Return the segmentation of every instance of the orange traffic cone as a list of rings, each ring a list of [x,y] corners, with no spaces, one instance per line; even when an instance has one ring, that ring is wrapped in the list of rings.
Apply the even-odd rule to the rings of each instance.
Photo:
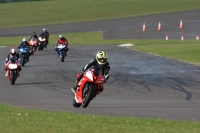
[[[166,40],[168,40],[168,34],[166,34]]]
[[[159,32],[162,28],[161,29],[161,24],[159,20],[158,27]]]
[[[183,23],[181,19],[180,21],[180,29],[184,28],[183,27]]]
[[[182,40],[184,40],[184,36],[182,34],[181,39]]]
[[[143,27],[142,31],[145,32],[146,30],[145,23],[143,23]]]
[[[196,38],[196,40],[199,40],[199,35],[197,35]]]

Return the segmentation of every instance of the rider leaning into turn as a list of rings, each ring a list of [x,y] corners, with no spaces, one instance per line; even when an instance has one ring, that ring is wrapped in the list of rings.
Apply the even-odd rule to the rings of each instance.
[[[56,44],[55,51],[57,51],[57,48],[58,44],[65,44],[66,46],[65,52],[67,53],[68,49],[69,51],[68,46],[68,42],[66,38],[64,37],[62,36],[64,35],[59,35],[58,40],[57,38]]]
[[[49,41],[49,32],[45,29],[47,28],[43,28],[43,30],[41,34],[40,33],[39,37],[45,37],[46,41],[46,43],[45,47],[46,49],[49,42],[48,39]]]
[[[107,54],[103,51],[98,51],[96,55],[96,58],[91,60],[90,62],[83,67],[82,71],[78,74],[76,82],[76,86],[74,87],[73,88],[76,93],[77,86],[78,88],[78,83],[81,79],[83,76],[85,71],[89,69],[89,68],[93,66],[95,70],[96,69],[99,69],[104,76],[106,80],[107,81],[109,77],[109,72],[110,68],[109,64],[107,60]],[[104,88],[102,87],[100,90],[100,92],[102,92]]]
[[[17,61],[19,58],[19,54],[15,52],[17,51],[13,48],[9,51],[11,52],[7,55],[5,63],[7,64],[9,60],[11,57],[15,57]],[[5,76],[8,76],[8,72],[6,66],[5,69],[6,72]],[[21,71],[21,67],[19,65],[19,70],[18,68],[19,72]],[[18,76],[19,78],[19,74],[18,72]]]
[[[30,48],[29,44],[26,39],[27,38],[23,38],[18,47],[19,50],[21,47],[25,47]],[[27,58],[28,63],[29,61],[30,53],[28,53]]]

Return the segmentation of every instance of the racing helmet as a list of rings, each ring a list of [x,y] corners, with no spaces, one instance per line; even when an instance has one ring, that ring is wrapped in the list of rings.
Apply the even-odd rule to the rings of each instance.
[[[14,56],[15,54],[16,56],[16,51],[13,47],[10,51],[10,55]]]
[[[43,32],[46,32],[46,28],[43,28]]]
[[[99,65],[104,65],[107,61],[107,54],[103,51],[98,51],[96,55],[96,59]]]
[[[63,37],[62,33],[61,35],[60,33],[59,38],[62,39]]]
[[[22,41],[23,42],[27,41],[26,38],[23,38]]]
[[[32,32],[32,36],[36,36],[36,33],[34,32]]]

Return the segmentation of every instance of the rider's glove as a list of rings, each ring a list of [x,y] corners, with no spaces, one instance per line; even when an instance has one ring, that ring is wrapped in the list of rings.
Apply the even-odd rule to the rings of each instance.
[[[106,83],[109,78],[109,75],[108,74],[104,76],[105,78],[104,84],[105,83]]]
[[[104,76],[107,81],[109,79],[109,75],[108,74]]]

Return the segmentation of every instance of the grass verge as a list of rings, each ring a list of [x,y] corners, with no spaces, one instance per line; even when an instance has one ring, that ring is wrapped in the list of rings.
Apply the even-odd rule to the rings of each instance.
[[[6,3],[0,4],[0,17],[1,15],[0,24],[0,28],[11,27],[31,26],[35,25],[54,24],[58,23],[75,22],[94,20],[106,19],[111,18],[116,18],[132,16],[138,16],[142,15],[162,13],[167,12],[187,10],[196,9],[200,9],[199,4],[200,6],[200,0],[99,0],[101,1],[93,0],[51,0],[49,1],[40,1],[28,2]],[[178,4],[178,9],[177,7]]]
[[[99,133],[132,133],[130,132],[139,133],[196,133],[200,133],[200,123],[198,122],[175,121],[169,120],[157,119],[145,118],[111,117],[102,116],[86,115],[79,114],[67,112],[53,112],[47,111],[31,110],[12,107],[5,105],[0,105],[0,131],[3,133],[22,133],[26,132],[31,133],[69,133],[80,133],[78,132],[86,133],[90,132]]]

